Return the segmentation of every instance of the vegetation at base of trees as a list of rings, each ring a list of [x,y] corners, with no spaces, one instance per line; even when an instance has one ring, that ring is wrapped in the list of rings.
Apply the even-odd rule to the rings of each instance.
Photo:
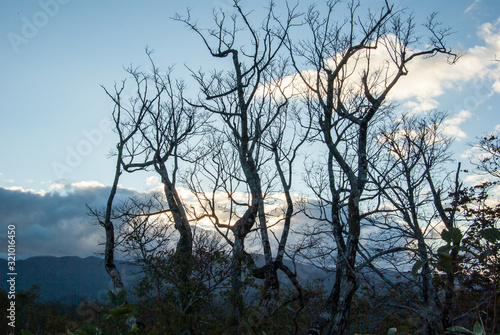
[[[477,147],[482,154],[473,173],[484,173],[491,181],[472,187],[463,186],[461,165],[449,172],[451,139],[443,130],[447,115],[434,111],[423,116],[398,109],[389,98],[414,61],[442,55],[452,64],[459,58],[445,43],[451,31],[430,15],[421,34],[412,16],[383,0],[378,10],[364,12],[361,3],[330,0],[299,13],[299,6],[284,5],[282,14],[277,13],[278,2],[269,1],[263,18],[255,18],[255,12],[244,8],[243,1],[233,0],[234,13],[214,12],[212,28],[202,28],[189,11],[172,18],[192,31],[213,59],[229,66],[223,69],[189,69],[199,91],[191,97],[184,81],[175,79],[172,67],[163,72],[153,60],[153,51],[145,50],[151,68],[127,67],[128,78],[105,92],[114,104],[112,115],[117,136],[115,176],[104,210],[88,209],[105,231],[104,263],[116,289],[109,293],[110,305],[91,303],[74,312],[48,308],[37,303],[37,288],[19,295],[19,328],[33,333],[118,334],[386,334],[495,333],[499,332],[499,206],[490,199],[499,182],[500,150],[496,134],[479,139]],[[161,179],[161,192],[120,202],[115,200],[121,175],[138,171],[152,172]],[[129,302],[113,258],[118,250],[141,270],[142,278],[134,290],[138,303]],[[329,283],[300,282],[298,260],[327,269],[331,274]],[[263,254],[260,260],[247,249],[252,240]],[[303,29],[309,36],[297,41],[292,29]],[[304,166],[302,189],[295,174],[299,165]],[[347,18],[334,18],[344,3]],[[307,221],[300,228],[293,225],[299,216]],[[213,233],[201,230],[201,223],[209,224]],[[132,84],[132,96],[125,99],[124,93]],[[307,196],[295,195],[307,187]],[[86,315],[86,321],[79,319],[78,311]],[[290,242],[292,233],[299,237]]]
[[[163,334],[232,334],[229,327],[231,321],[227,309],[228,305],[227,298],[223,296],[206,301],[204,305],[186,314],[179,311],[177,304],[166,299],[162,302],[147,300],[143,297],[139,302],[124,305],[125,291],[120,291],[116,294],[110,291],[108,295],[110,302],[105,304],[83,302],[78,306],[65,306],[52,303],[39,303],[38,290],[36,286],[26,292],[19,292],[20,302],[15,334]],[[411,282],[402,282],[394,288],[382,290],[366,285],[359,290],[353,301],[353,309],[346,334],[386,334],[390,328],[397,328],[397,334],[418,334],[424,321],[410,310],[400,306],[413,302],[417,293]],[[295,318],[294,326],[293,303],[290,309],[286,308],[269,317],[264,317],[256,304],[249,302],[245,305],[242,334],[304,334],[325,301],[328,293],[321,281],[304,284],[304,293],[307,303],[299,318]],[[467,317],[462,317],[453,328],[447,329],[449,334],[476,333],[479,324],[484,329],[490,329],[486,322],[489,307],[485,305],[477,306],[479,294],[471,292],[465,286],[457,292],[455,313],[462,314],[469,313]],[[6,292],[0,292],[0,307],[6,307]],[[248,282],[248,288],[258,289],[259,284]],[[286,300],[290,297],[284,294],[282,300]]]
[[[1,315],[3,320],[0,324],[0,334],[6,334],[11,333],[17,335],[21,334],[24,335],[28,331],[34,334],[48,335],[51,334],[66,334],[67,330],[75,329],[86,321],[79,316],[75,306],[68,306],[56,302],[42,303],[40,300],[40,291],[39,286],[35,285],[26,291],[17,292],[15,301],[16,305],[16,314],[15,329],[10,328],[7,323],[6,312],[11,300],[8,297],[6,291],[0,290],[0,307],[2,311]]]

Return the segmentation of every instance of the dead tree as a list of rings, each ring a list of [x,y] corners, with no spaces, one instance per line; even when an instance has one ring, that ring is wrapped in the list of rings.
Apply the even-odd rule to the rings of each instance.
[[[186,279],[189,274],[189,267],[192,251],[193,240],[190,221],[176,187],[180,162],[191,150],[189,140],[196,136],[203,123],[202,116],[196,113],[196,109],[187,104],[184,98],[185,83],[171,78],[171,68],[166,73],[162,73],[152,60],[152,51],[146,50],[151,66],[151,73],[141,71],[137,68],[130,67],[126,70],[134,82],[135,87],[132,95],[128,101],[113,99],[116,108],[131,111],[126,116],[140,113],[142,118],[123,117],[116,125],[117,131],[121,132],[124,128],[131,127],[137,129],[128,141],[122,143],[122,153],[120,157],[121,169],[131,173],[136,171],[153,169],[159,176],[163,185],[163,189],[168,206],[168,215],[173,222],[175,228],[179,235],[175,255],[180,264],[184,264],[182,271]]]
[[[200,86],[202,95],[197,107],[201,107],[218,117],[219,127],[214,131],[220,135],[216,138],[210,148],[218,148],[210,159],[217,162],[211,172],[206,171],[206,176],[213,180],[212,191],[218,190],[228,195],[231,205],[229,217],[224,222],[214,209],[214,198],[201,191],[198,182],[193,182],[192,189],[203,198],[203,215],[212,219],[216,228],[232,232],[232,238],[222,232],[233,249],[234,274],[232,284],[236,317],[238,313],[241,293],[239,292],[242,260],[246,261],[252,269],[253,276],[264,279],[262,302],[266,315],[272,315],[279,292],[278,270],[283,270],[299,289],[295,274],[282,263],[293,210],[293,203],[290,193],[293,162],[303,141],[299,135],[285,146],[283,135],[286,122],[290,123],[289,100],[283,84],[278,82],[287,74],[288,63],[279,56],[284,54],[287,35],[296,18],[295,9],[287,7],[286,16],[282,21],[277,17],[275,2],[270,2],[266,16],[260,25],[251,23],[252,16],[240,6],[240,1],[234,1],[235,15],[228,17],[222,12],[214,13],[215,29],[202,30],[187,13],[186,17],[176,16],[176,20],[183,22],[201,38],[213,58],[230,59],[230,71],[215,71],[208,74],[203,71],[193,72],[193,76]],[[276,192],[275,179],[286,196],[286,209],[283,220],[284,227],[280,238],[277,258],[273,258],[270,227],[272,216],[267,208],[272,194]],[[258,269],[244,250],[245,239],[255,228],[259,234],[266,264]],[[236,188],[250,195],[248,201],[241,201],[232,196]],[[230,157],[237,166],[236,170],[229,169],[224,161]]]
[[[371,127],[376,119],[382,116],[388,95],[402,77],[408,73],[407,65],[417,57],[430,57],[440,53],[451,55],[443,41],[450,30],[440,28],[431,16],[426,26],[430,32],[430,41],[423,51],[418,49],[414,23],[411,17],[404,19],[387,2],[377,15],[370,11],[365,22],[358,16],[359,2],[349,2],[349,17],[342,23],[334,20],[333,16],[340,1],[329,1],[324,11],[311,7],[306,15],[306,23],[310,28],[310,40],[296,43],[292,50],[293,62],[308,92],[307,108],[312,109],[315,127],[321,134],[321,142],[326,146],[330,210],[331,230],[336,247],[335,282],[324,309],[309,330],[309,334],[343,334],[346,328],[352,300],[358,285],[356,267],[363,215],[362,197],[369,179],[368,173],[370,156],[368,139]]]
[[[395,240],[411,255],[410,259],[417,264],[415,270],[421,265],[419,288],[420,288],[420,315],[424,323],[424,334],[439,334],[447,327],[452,326],[448,323],[452,303],[454,287],[454,270],[447,271],[447,285],[444,302],[439,298],[438,291],[434,284],[435,263],[433,259],[438,252],[430,242],[438,238],[442,228],[438,227],[442,222],[447,230],[456,229],[455,219],[461,186],[457,174],[453,188],[446,192],[453,195],[450,206],[445,210],[444,200],[441,195],[444,182],[437,182],[441,179],[446,181],[448,175],[442,173],[444,164],[450,162],[450,151],[451,139],[441,132],[445,114],[434,113],[429,116],[420,118],[403,115],[386,126],[377,140],[383,149],[377,162],[371,166],[371,174],[373,182],[379,190],[385,210],[382,220],[372,220],[384,237],[384,241]],[[450,252],[456,263],[458,253],[457,242],[452,242],[455,248]]]
[[[112,115],[115,125],[115,129],[119,139],[116,148],[116,159],[115,172],[113,181],[104,211],[98,211],[87,206],[91,215],[95,216],[99,223],[105,230],[105,241],[104,260],[105,268],[109,275],[113,283],[114,289],[123,289],[123,283],[119,272],[114,262],[115,244],[115,229],[113,221],[115,218],[113,213],[115,196],[117,192],[119,179],[122,173],[122,161],[126,147],[136,134],[140,131],[139,126],[144,118],[149,104],[155,101],[150,102],[141,109],[129,109],[123,106],[123,93],[125,86],[125,81],[123,81],[120,87],[115,84],[113,93],[111,93],[104,87],[106,94],[114,101],[114,109]]]

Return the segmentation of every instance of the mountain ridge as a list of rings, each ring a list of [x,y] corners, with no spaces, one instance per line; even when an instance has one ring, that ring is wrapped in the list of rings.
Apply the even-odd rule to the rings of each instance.
[[[106,295],[107,291],[112,287],[112,283],[107,273],[104,268],[103,259],[93,256],[84,257],[74,256],[35,256],[22,260],[17,260],[15,270],[17,274],[15,277],[16,281],[16,292],[25,291],[29,289],[34,285],[38,285],[40,289],[40,300],[43,302],[60,302],[64,304],[77,304],[83,299],[107,300]],[[0,289],[8,291],[8,286],[7,280],[8,278],[7,271],[1,271],[0,276]],[[118,263],[119,270],[124,274],[130,272],[132,266],[122,263]],[[0,258],[0,269],[7,269],[7,260]],[[131,289],[134,283],[129,280],[125,284],[125,289]],[[125,277],[130,279],[128,275]]]
[[[36,256],[16,261],[16,292],[29,290],[34,284],[39,286],[41,302],[58,302],[70,305],[78,304],[83,300],[91,300],[106,303],[108,290],[112,289],[113,285],[104,267],[104,259],[94,256],[83,257],[75,256]],[[297,274],[299,282],[303,285],[318,280],[322,281],[324,289],[328,292],[333,284],[333,272],[327,272],[311,265],[297,262]],[[137,267],[122,261],[116,261],[117,267],[121,274],[126,289],[130,292],[141,277]],[[8,271],[0,271],[0,289],[8,291],[7,275]],[[8,270],[7,260],[0,258],[0,269]],[[264,263],[262,255],[253,255],[258,266]],[[280,281],[284,282],[286,287],[289,282],[285,275],[280,272]],[[293,271],[293,263],[289,260],[284,260],[285,264]]]

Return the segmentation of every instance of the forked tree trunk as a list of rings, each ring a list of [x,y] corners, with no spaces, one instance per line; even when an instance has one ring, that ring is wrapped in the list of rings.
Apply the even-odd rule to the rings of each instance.
[[[421,273],[422,278],[422,282],[423,308],[424,324],[423,335],[435,335],[440,334],[441,329],[440,324],[440,316],[441,314],[438,307],[436,303],[435,289],[432,280],[432,275],[431,268],[428,263],[423,265]],[[427,257],[427,254],[425,250],[421,253],[421,257]],[[421,249],[422,245],[418,247]],[[419,246],[421,243],[419,240]],[[425,245],[422,246],[425,248]]]
[[[243,310],[243,303],[244,303],[242,295],[242,266],[244,245],[244,241],[246,234],[235,232],[235,238],[232,252],[231,269],[231,293],[230,297],[231,309],[231,324],[235,331],[239,331],[240,320]]]
[[[236,333],[240,333],[240,324],[242,313],[244,308],[243,291],[242,279],[243,271],[243,261],[245,257],[244,242],[246,237],[254,225],[257,213],[258,205],[255,203],[248,208],[243,216],[233,225],[232,229],[234,236],[234,240],[232,252],[231,267],[231,290],[230,294],[231,316],[231,324],[232,332]],[[248,257],[252,257],[249,254]]]
[[[337,253],[335,282],[324,309],[314,323],[310,326],[308,334],[313,335],[340,335],[345,334],[353,298],[358,286],[355,269],[357,256],[360,232],[360,217],[359,202],[361,191],[357,188],[352,189],[348,202],[348,220],[347,224],[349,231],[347,238],[344,239],[343,225],[341,221],[340,200],[340,194],[334,188],[332,183],[332,218],[333,232],[337,247]]]
[[[340,335],[345,334],[348,322],[352,300],[357,289],[357,283],[355,275],[349,268],[345,262],[345,260],[341,260],[342,256],[338,257],[337,264],[338,271],[336,273],[334,286],[329,296],[325,307],[319,316],[311,326],[309,330],[308,334],[313,335],[331,335],[335,334]]]
[[[187,278],[189,271],[188,266],[191,260],[193,244],[193,238],[190,224],[181,200],[174,185],[168,175],[165,164],[159,161],[157,170],[161,177],[164,187],[164,191],[174,222],[174,227],[180,234],[176,249],[175,256],[177,258],[186,265],[184,274]]]
[[[113,287],[116,289],[123,289],[124,287],[120,273],[116,267],[114,260],[115,241],[114,226],[111,220],[111,216],[114,198],[117,190],[119,178],[121,174],[121,164],[123,145],[119,145],[118,148],[118,154],[114,179],[107,202],[104,221],[102,225],[105,229],[106,237],[104,259],[105,268],[113,283]]]

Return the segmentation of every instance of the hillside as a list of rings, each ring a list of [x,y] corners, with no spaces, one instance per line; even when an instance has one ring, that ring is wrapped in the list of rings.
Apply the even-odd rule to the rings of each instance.
[[[16,288],[17,292],[26,290],[35,284],[40,286],[40,297],[42,302],[53,301],[58,301],[68,304],[72,304],[79,303],[83,297],[98,300],[106,299],[106,292],[113,286],[104,268],[103,260],[97,257],[91,257],[83,258],[71,256],[61,257],[42,256],[44,257],[34,257],[23,260],[17,260],[16,265],[17,274],[16,281]],[[118,266],[126,279],[133,279],[134,277],[129,275],[132,267],[122,264]],[[7,274],[5,270],[0,273],[0,289],[7,290]],[[4,259],[0,259],[0,269],[7,269],[7,261]],[[133,287],[133,280],[125,280],[126,289]]]

